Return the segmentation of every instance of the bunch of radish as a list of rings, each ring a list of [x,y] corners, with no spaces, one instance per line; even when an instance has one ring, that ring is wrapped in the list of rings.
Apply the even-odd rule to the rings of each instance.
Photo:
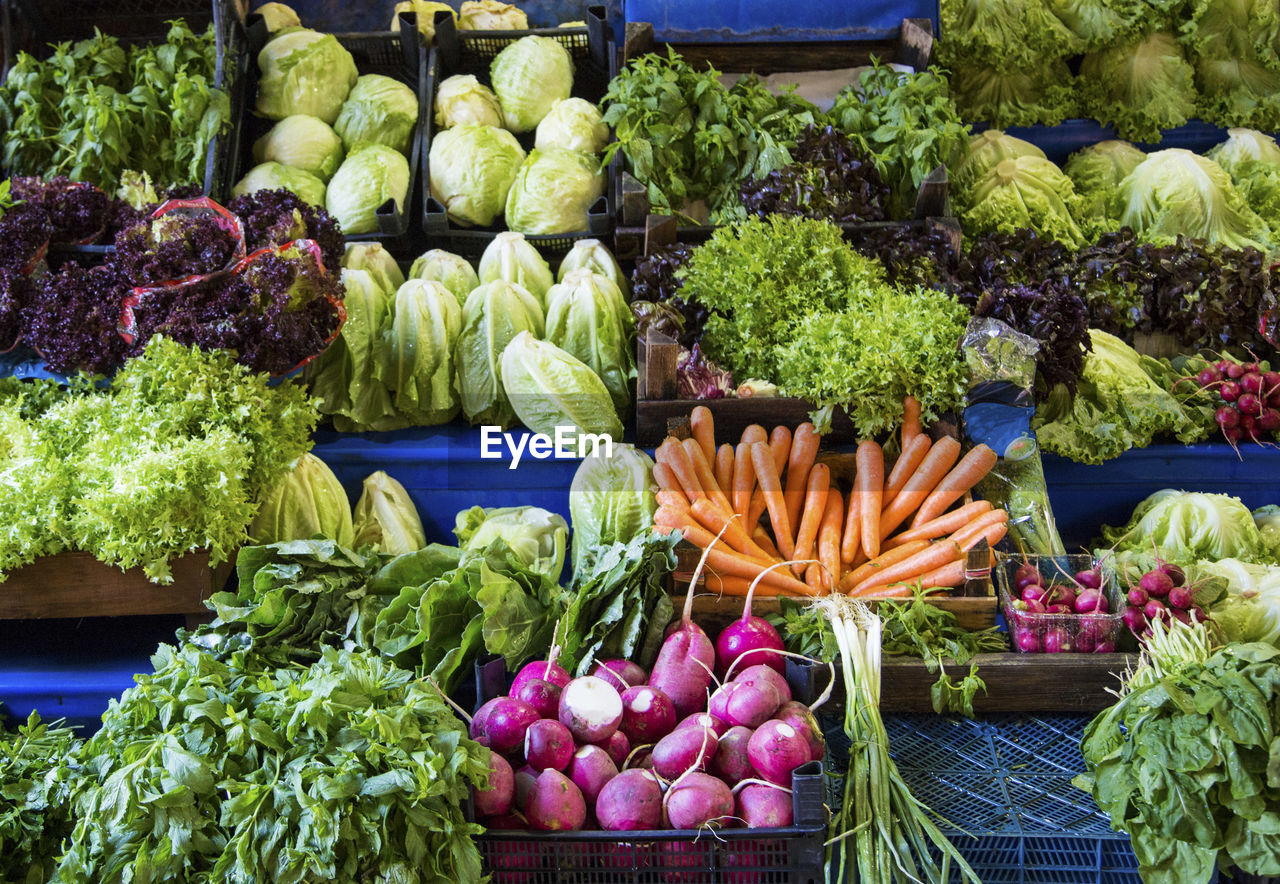
[[[1266,363],[1239,363],[1225,359],[1208,365],[1196,375],[1195,380],[1202,390],[1213,394],[1221,404],[1215,412],[1215,418],[1226,440],[1234,445],[1243,440],[1261,443],[1268,435],[1273,437],[1280,433],[1280,372],[1268,369]]]
[[[1124,612],[1124,623],[1132,633],[1140,638],[1150,633],[1149,625],[1152,621],[1177,619],[1184,623],[1204,623],[1209,615],[1196,603],[1194,587],[1187,584],[1184,570],[1175,564],[1161,561],[1153,569],[1143,574],[1137,582],[1131,585],[1127,595],[1128,606]]]
[[[1113,623],[1109,617],[1110,604],[1102,586],[1102,572],[1097,566],[1068,575],[1064,574],[1065,580],[1051,580],[1047,584],[1038,567],[1030,562],[1025,562],[1014,572],[1014,590],[1016,594],[1009,613],[1015,646],[1022,652],[1062,653],[1066,652],[1109,653],[1116,651]],[[1070,615],[1069,620],[1058,617],[1048,618],[1044,615]]]

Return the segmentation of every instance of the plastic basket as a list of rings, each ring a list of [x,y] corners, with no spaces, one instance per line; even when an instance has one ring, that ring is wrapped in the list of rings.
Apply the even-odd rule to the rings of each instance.
[[[1080,554],[1055,557],[1031,555],[1007,558],[995,572],[995,580],[999,590],[1002,610],[1011,629],[1024,630],[1035,637],[1037,646],[1043,643],[1050,630],[1062,630],[1071,643],[1071,649],[1076,652],[1093,652],[1094,646],[1105,640],[1114,648],[1120,638],[1126,601],[1111,569],[1104,567],[1102,585],[1109,604],[1109,614],[1040,614],[1017,611],[1011,605],[1016,596],[1015,572],[1024,561],[1036,566],[1048,586],[1052,579],[1060,583],[1068,580],[1077,572],[1095,567],[1098,563],[1092,556]],[[1038,647],[1025,647],[1015,637],[1014,646],[1019,652],[1038,652]]]
[[[430,55],[429,111],[434,107],[435,90],[443,79],[456,74],[473,74],[488,84],[490,62],[502,49],[524,36],[534,35],[552,38],[564,45],[574,62],[573,96],[599,103],[617,67],[614,50],[602,5],[588,9],[587,27],[538,29],[522,31],[456,31],[448,13],[437,13],[434,45]],[[430,247],[442,248],[470,258],[478,258],[496,235],[507,229],[502,219],[487,228],[466,228],[449,219],[444,206],[431,196],[429,156],[434,127],[434,112],[429,112],[421,158],[421,172],[424,227]],[[549,259],[563,257],[579,239],[609,237],[614,229],[616,160],[606,170],[603,194],[588,210],[588,229],[569,233],[526,235],[526,239]],[[534,132],[516,136],[527,152],[533,146]]]
[[[397,254],[409,255],[420,244],[414,240],[411,230],[419,156],[422,151],[426,119],[430,118],[430,99],[427,87],[426,50],[416,30],[416,18],[410,14],[400,16],[400,31],[334,34],[338,41],[353,56],[359,75],[378,74],[394,78],[411,87],[418,99],[418,118],[407,158],[410,178],[404,206],[397,206],[394,200],[388,200],[375,211],[379,227],[377,232],[345,235],[348,242],[379,242]],[[240,122],[229,147],[229,174],[221,199],[229,199],[231,188],[253,165],[253,143],[276,123],[254,114],[259,73],[256,60],[250,67],[241,104]],[[269,36],[261,16],[251,15],[248,21],[248,55],[254,61]]]

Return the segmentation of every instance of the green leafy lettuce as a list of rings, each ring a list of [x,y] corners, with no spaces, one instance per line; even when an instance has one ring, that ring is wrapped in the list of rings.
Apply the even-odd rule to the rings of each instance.
[[[1041,62],[1024,66],[1010,66],[1002,62],[988,63],[979,57],[955,63],[951,83],[956,103],[967,120],[986,122],[995,127],[1054,125],[1075,114],[1078,100],[1070,70],[1062,58],[1049,58]]]
[[[1078,79],[1084,108],[1091,117],[1115,128],[1119,137],[1135,141],[1152,142],[1160,140],[1161,130],[1183,125],[1197,111],[1193,69],[1186,59],[1182,47],[1172,33],[1156,32],[1134,41],[1114,44],[1084,56]]]
[[[1020,228],[1029,228],[1071,247],[1084,245],[1085,238],[1074,218],[1079,213],[1078,200],[1072,182],[1049,160],[1031,155],[1024,155],[1002,161],[962,193],[957,193],[958,215],[966,232],[969,236],[996,231],[1011,233]]]
[[[1270,562],[1274,557],[1264,543],[1261,533],[1250,511],[1236,498],[1229,495],[1179,491],[1165,488],[1145,498],[1135,509],[1129,521],[1121,528],[1103,527],[1103,542],[1119,551],[1156,552],[1165,559],[1177,562],[1233,558],[1248,562]]]
[[[1122,180],[1146,158],[1146,154],[1128,142],[1117,140],[1107,140],[1087,147],[1071,155],[1062,170],[1070,178],[1080,199],[1077,217],[1082,227],[1096,230],[1100,233],[1118,229],[1121,225],[1114,216],[1115,194]]]

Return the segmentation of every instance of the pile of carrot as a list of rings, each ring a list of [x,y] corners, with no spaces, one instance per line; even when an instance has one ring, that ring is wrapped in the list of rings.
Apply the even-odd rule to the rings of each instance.
[[[818,456],[820,439],[812,423],[803,423],[793,432],[781,425],[769,433],[760,424],[747,427],[736,446],[727,442],[717,445],[710,410],[700,405],[691,413],[691,439],[667,438],[656,450],[657,511],[654,530],[679,530],[686,540],[709,552],[706,561],[707,589],[728,594],[745,594],[752,580],[763,574],[758,592],[815,596],[834,591],[861,598],[908,597],[916,584],[928,589],[956,588],[965,582],[965,554],[982,539],[994,546],[1007,532],[1007,513],[981,500],[961,500],[997,463],[993,450],[980,444],[961,456],[960,442],[948,437],[933,441],[920,430],[918,402],[905,400],[900,454],[887,473],[883,447],[871,440],[857,446],[852,487],[846,494]]]

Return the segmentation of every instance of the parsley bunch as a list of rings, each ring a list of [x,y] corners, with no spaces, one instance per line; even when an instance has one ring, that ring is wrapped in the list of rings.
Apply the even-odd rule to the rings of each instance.
[[[0,880],[8,882],[43,882],[48,880],[60,851],[61,841],[71,830],[68,800],[79,774],[78,755],[80,744],[72,728],[61,726],[59,722],[46,723],[33,711],[26,722],[13,732],[0,732]]]

